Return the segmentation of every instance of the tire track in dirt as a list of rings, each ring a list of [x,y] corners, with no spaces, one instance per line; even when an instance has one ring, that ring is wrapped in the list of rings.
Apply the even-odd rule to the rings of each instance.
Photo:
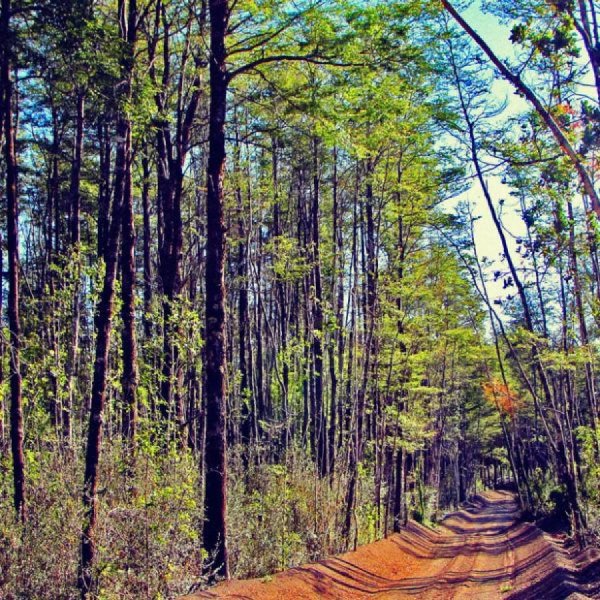
[[[397,599],[418,598],[425,600],[491,600],[495,599],[518,600],[537,599],[550,600],[600,598],[600,553],[593,549],[577,553],[569,550],[560,539],[551,537],[532,524],[519,521],[519,514],[514,497],[507,492],[487,492],[444,519],[439,527],[432,529],[411,521],[403,532],[345,554],[316,563],[294,568],[263,579],[222,582],[215,587],[185,598],[264,600],[307,600],[321,598],[327,600]]]

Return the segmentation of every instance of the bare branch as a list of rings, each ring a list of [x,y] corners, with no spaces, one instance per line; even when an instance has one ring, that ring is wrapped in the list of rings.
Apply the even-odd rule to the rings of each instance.
[[[301,62],[339,67],[354,67],[365,66],[365,63],[339,62],[314,53],[305,55],[287,55],[283,54],[263,57],[250,62],[230,72],[228,78],[230,81],[239,75],[255,69],[262,65],[277,62]]]
[[[520,93],[530,102],[550,130],[561,149],[571,161],[579,176],[585,192],[590,199],[594,211],[600,218],[600,199],[596,191],[591,177],[578,154],[573,147],[557,122],[531,89],[519,76],[514,74],[496,55],[488,45],[474,29],[465,21],[448,0],[442,0],[442,4],[462,28],[484,52],[499,71],[503,77],[509,81],[515,88]]]

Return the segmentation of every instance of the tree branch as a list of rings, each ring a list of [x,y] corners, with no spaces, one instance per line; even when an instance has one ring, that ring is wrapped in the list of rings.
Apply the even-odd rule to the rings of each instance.
[[[508,67],[501,61],[487,44],[460,15],[448,0],[442,0],[442,4],[460,26],[484,52],[499,71],[503,77],[509,81],[532,105],[550,130],[561,149],[570,159],[578,174],[586,194],[590,199],[594,211],[600,219],[600,199],[596,191],[592,180],[581,159],[554,118],[541,102],[535,94],[519,76],[512,73]]]
[[[287,55],[283,54],[263,57],[250,62],[228,73],[228,78],[229,82],[239,75],[255,69],[262,65],[277,62],[302,62],[340,67],[351,67],[364,66],[364,63],[353,63],[337,62],[314,53],[305,55]]]

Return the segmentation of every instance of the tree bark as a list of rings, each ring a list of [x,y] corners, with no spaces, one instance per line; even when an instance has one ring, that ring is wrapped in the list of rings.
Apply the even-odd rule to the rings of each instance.
[[[118,191],[122,194],[120,219],[122,240],[121,259],[122,304],[121,313],[123,324],[122,335],[123,369],[121,380],[122,385],[123,419],[123,434],[128,445],[131,460],[135,453],[135,439],[137,424],[137,414],[138,354],[135,319],[135,290],[136,268],[135,252],[136,236],[134,217],[132,170],[133,155],[132,140],[132,125],[128,115],[123,114],[122,126],[124,135],[123,164],[118,167],[124,169],[122,187]],[[137,33],[137,9],[136,0],[129,0],[127,23],[122,29],[122,36],[127,45],[127,49],[123,67],[124,75],[127,79],[127,97],[131,96],[132,83]]]
[[[112,148],[109,127],[107,122],[101,117],[98,126],[98,137],[100,148],[99,154],[100,178],[98,200],[98,211],[97,252],[98,256],[104,258],[108,239],[110,222],[111,171]]]
[[[152,234],[150,216],[150,165],[148,157],[145,154],[142,158],[142,170],[143,174],[142,191],[143,234],[143,264],[144,284],[143,288],[144,308],[143,326],[145,339],[149,340],[152,334],[152,323],[150,313],[151,313],[153,292],[152,287],[153,274],[151,248],[151,238]]]
[[[132,150],[131,127],[129,127],[126,143],[125,154],[125,179],[123,189],[123,198],[121,214],[122,236],[122,251],[121,268],[122,290],[122,305],[121,314],[123,322],[122,337],[123,363],[122,383],[123,421],[123,432],[129,446],[129,451],[134,455],[137,423],[137,401],[136,397],[138,381],[138,370],[137,366],[138,354],[135,319],[135,284],[136,272],[135,249],[136,237],[134,217],[132,178]],[[132,49],[135,41],[130,41]]]
[[[81,557],[79,575],[79,586],[82,598],[89,598],[94,592],[94,581],[93,568],[96,551],[96,530],[98,511],[97,482],[107,378],[108,360],[113,322],[114,304],[114,292],[117,266],[122,194],[118,192],[123,185],[125,154],[125,141],[127,134],[122,120],[117,131],[122,140],[117,147],[115,171],[115,196],[112,207],[111,221],[105,248],[105,272],[102,290],[95,320],[97,334],[90,405],[91,406],[85,464],[83,500],[84,508],[84,525],[81,546]]]
[[[312,279],[314,299],[312,304],[313,308],[312,357],[314,368],[314,403],[313,426],[315,430],[316,453],[318,469],[321,476],[326,475],[328,470],[327,449],[327,437],[325,411],[323,400],[323,343],[324,329],[320,247],[320,213],[319,209],[320,199],[320,176],[319,153],[320,141],[315,135],[312,140],[313,162],[313,188],[311,214],[312,252]]]
[[[227,102],[228,77],[226,63],[227,56],[225,42],[228,27],[229,5],[228,0],[209,0],[209,11],[211,28],[210,49],[210,83],[209,148],[207,174],[207,208],[206,282],[205,348],[204,363],[206,387],[205,497],[204,506],[206,519],[203,530],[203,546],[209,557],[205,567],[210,580],[218,577],[229,578],[229,567],[227,543],[227,447],[225,427],[226,384],[225,325],[225,285],[224,281],[225,253],[224,203],[223,182],[225,163],[225,126]]]
[[[238,360],[240,376],[239,392],[241,405],[240,409],[241,419],[240,428],[241,442],[245,446],[244,457],[247,463],[250,444],[258,437],[256,425],[257,421],[257,414],[253,408],[254,400],[249,383],[247,354],[248,356],[247,340],[249,316],[248,285],[247,233],[245,228],[243,196],[241,187],[238,183],[235,191],[238,215],[237,224],[238,228],[237,259],[238,303]],[[234,169],[240,174],[240,155],[239,126],[236,130],[235,163]]]
[[[5,399],[3,394],[0,398],[0,450],[4,451],[6,442],[6,427],[4,418],[5,412]],[[5,375],[4,368],[5,341],[3,335],[0,339],[0,384],[1,386],[4,382]],[[4,260],[3,241],[1,233],[0,234],[0,274],[4,272]],[[0,316],[4,308],[4,301],[3,286],[0,284]],[[3,132],[3,120],[1,117],[3,113],[0,113],[0,132]],[[3,134],[0,134],[0,145],[2,144]],[[2,104],[2,97],[0,91],[0,107]]]
[[[10,26],[11,6],[10,0],[2,0],[0,18],[0,40],[2,52],[2,62],[0,68],[0,89],[2,104],[4,139],[4,154],[6,174],[5,179],[7,203],[7,238],[9,289],[8,298],[8,321],[10,332],[10,403],[11,446],[13,461],[13,481],[14,485],[13,498],[14,506],[19,520],[25,521],[26,496],[25,491],[25,463],[23,447],[24,437],[22,398],[22,381],[20,360],[21,338],[21,329],[19,309],[19,269],[18,194],[18,172],[16,148],[16,133],[13,121],[13,82],[11,78],[13,33]]]
[[[332,476],[335,470],[336,452],[336,426],[341,427],[341,419],[337,420],[340,413],[338,409],[338,370],[336,370],[336,351],[338,360],[337,364],[340,374],[343,367],[343,338],[342,334],[343,294],[343,248],[342,221],[338,191],[338,155],[337,148],[333,149],[333,198],[332,215],[333,225],[332,248],[332,303],[335,307],[335,332],[329,343],[329,366],[331,385],[330,413],[328,432],[328,452],[329,462],[328,471]]]
[[[80,307],[81,301],[81,258],[80,243],[81,239],[80,218],[80,206],[81,202],[80,193],[81,173],[83,154],[85,108],[85,96],[83,91],[78,91],[77,98],[76,131],[74,142],[70,186],[70,239],[76,271],[73,290],[72,305],[71,341],[67,365],[68,387],[68,395],[67,404],[63,408],[62,428],[64,438],[70,443],[72,436],[72,417],[76,388],[77,365],[79,350],[79,335],[81,311]]]
[[[122,107],[117,122],[117,150],[115,158],[115,174],[114,195],[110,225],[105,250],[105,273],[95,321],[97,334],[90,405],[91,405],[85,463],[85,469],[83,493],[84,521],[81,543],[81,553],[78,577],[78,585],[82,600],[87,600],[95,595],[97,583],[94,571],[96,554],[96,532],[98,516],[98,470],[101,447],[109,354],[113,322],[115,289],[118,260],[119,240],[122,223],[122,213],[128,186],[128,174],[131,146],[131,122]],[[128,45],[121,67],[126,82],[121,93],[121,100],[125,101],[131,95],[131,76],[134,58],[133,47],[129,36],[134,36],[137,23],[136,0],[129,0],[127,13],[125,13],[124,0],[119,0],[118,15],[125,15],[120,20],[122,38],[126,40]]]

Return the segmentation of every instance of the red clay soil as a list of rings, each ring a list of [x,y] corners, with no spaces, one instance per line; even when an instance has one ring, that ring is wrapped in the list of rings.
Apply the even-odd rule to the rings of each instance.
[[[506,492],[487,492],[457,512],[449,515],[436,530],[410,522],[402,533],[318,563],[301,566],[261,579],[222,582],[215,587],[185,598],[212,598],[246,600],[302,600],[306,599],[355,600],[367,598],[381,600],[411,598],[434,599],[483,599],[540,600],[600,598],[600,553],[594,549],[578,552],[568,549],[561,537],[551,537],[532,524],[519,521],[519,513],[513,496]]]

